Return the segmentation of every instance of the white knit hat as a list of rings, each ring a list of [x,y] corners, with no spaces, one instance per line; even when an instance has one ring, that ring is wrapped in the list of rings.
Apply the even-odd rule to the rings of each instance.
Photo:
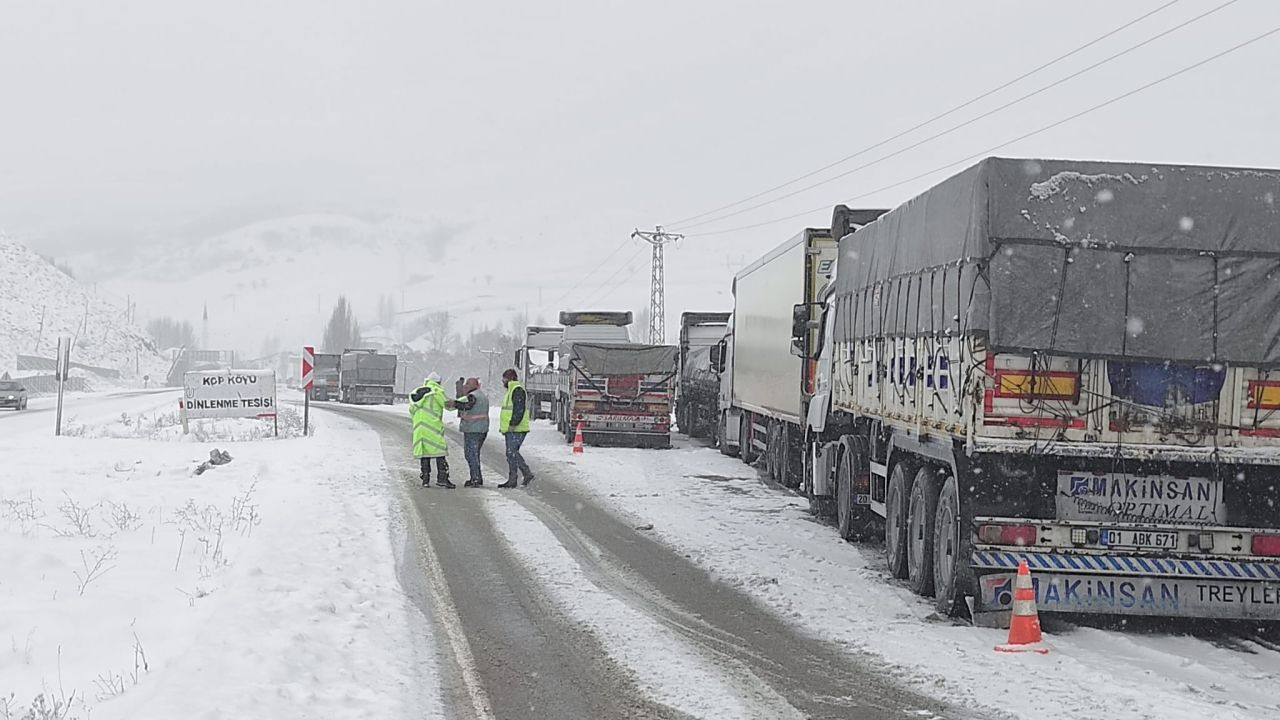
[[[433,382],[440,383],[441,377],[437,372],[432,372],[428,375],[427,380],[429,382]]]

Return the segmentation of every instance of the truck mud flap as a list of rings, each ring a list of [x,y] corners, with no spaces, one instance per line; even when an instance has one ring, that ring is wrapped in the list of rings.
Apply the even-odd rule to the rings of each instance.
[[[1144,577],[1089,574],[1032,573],[1038,611],[1046,613],[1070,613],[1180,617],[1207,617],[1225,619],[1280,620],[1280,581],[1234,580],[1214,578]],[[1007,611],[1012,604],[1014,573],[997,573],[980,576],[976,610],[983,613]]]

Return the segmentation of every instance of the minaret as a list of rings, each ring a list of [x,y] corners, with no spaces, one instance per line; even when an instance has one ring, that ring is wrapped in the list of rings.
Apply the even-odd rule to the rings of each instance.
[[[209,345],[208,324],[209,318],[208,314],[207,303],[205,303],[203,310],[201,337],[201,349],[209,349]]]

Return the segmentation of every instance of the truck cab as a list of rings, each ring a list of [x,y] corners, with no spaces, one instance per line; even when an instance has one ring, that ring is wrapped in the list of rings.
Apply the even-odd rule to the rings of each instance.
[[[565,328],[557,326],[527,326],[524,344],[516,351],[515,360],[523,384],[529,397],[530,417],[535,420],[552,417],[551,412],[557,385],[557,373],[556,362],[560,346],[564,338]]]

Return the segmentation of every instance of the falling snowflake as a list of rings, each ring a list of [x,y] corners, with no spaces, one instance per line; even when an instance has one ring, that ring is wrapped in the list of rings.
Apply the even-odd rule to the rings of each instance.
[[[1095,200],[1100,204],[1106,204],[1110,202],[1114,199],[1114,191],[1105,188],[1098,191],[1095,196]]]
[[[1191,232],[1194,227],[1194,220],[1190,217],[1184,216],[1179,219],[1179,226],[1182,232],[1187,233]]]
[[[1145,323],[1142,318],[1134,316],[1127,319],[1126,324],[1126,331],[1132,336],[1136,336],[1142,334],[1145,329]]]

